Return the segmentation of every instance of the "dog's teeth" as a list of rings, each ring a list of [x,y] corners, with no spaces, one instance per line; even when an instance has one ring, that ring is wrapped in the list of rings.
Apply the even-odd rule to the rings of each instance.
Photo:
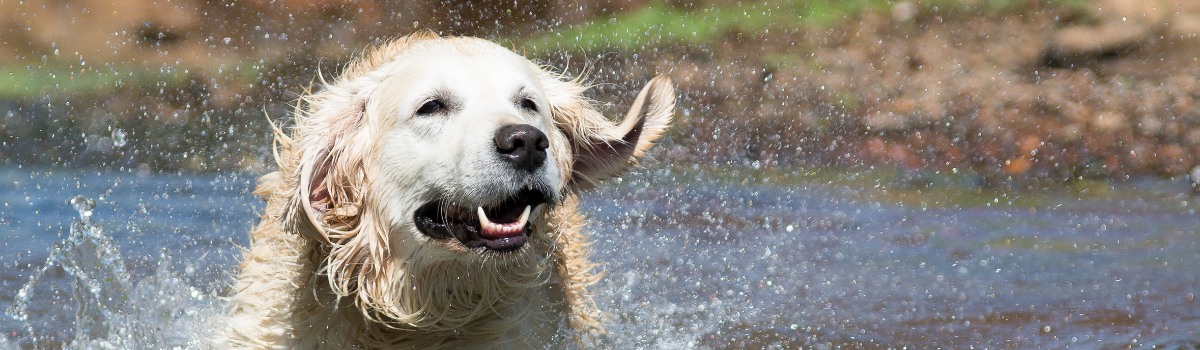
[[[531,211],[531,206],[527,205],[523,212],[517,221],[516,227],[523,230],[526,224]]]
[[[481,224],[485,229],[490,228],[489,225],[494,225],[488,218],[482,206],[478,207],[477,208],[477,213]]]
[[[515,222],[504,224],[491,222],[482,207],[477,207],[477,214],[479,218],[482,235],[486,238],[499,238],[506,237],[521,233],[525,228],[532,208],[527,205],[520,217]]]

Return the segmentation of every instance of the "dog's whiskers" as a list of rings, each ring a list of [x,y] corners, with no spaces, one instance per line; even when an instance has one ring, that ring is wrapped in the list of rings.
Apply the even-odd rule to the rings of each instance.
[[[439,208],[440,218],[442,222],[447,223],[443,227],[446,232],[448,237],[454,237],[453,231],[449,224],[449,218],[447,214],[445,209],[451,207],[447,205],[445,198],[441,198],[439,201]],[[450,204],[453,205],[452,201]]]

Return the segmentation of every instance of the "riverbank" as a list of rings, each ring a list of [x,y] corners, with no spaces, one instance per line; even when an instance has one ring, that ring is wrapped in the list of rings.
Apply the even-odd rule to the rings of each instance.
[[[671,74],[680,94],[676,123],[650,156],[658,161],[709,166],[733,164],[763,167],[844,167],[895,166],[918,174],[968,169],[989,184],[1032,181],[1065,182],[1082,179],[1121,179],[1137,175],[1179,176],[1200,162],[1200,98],[1200,39],[1179,24],[1195,18],[1189,7],[1164,16],[1133,8],[1125,18],[1163,17],[1143,27],[1145,34],[1108,46],[1105,29],[1112,14],[1069,1],[1039,3],[991,2],[980,4],[864,2],[807,2],[691,8],[657,5],[577,25],[555,27],[549,34],[499,39],[534,59],[585,76],[597,84],[590,93],[610,115],[619,115],[642,82],[657,74]],[[3,90],[0,163],[10,166],[89,167],[130,172],[189,171],[211,172],[260,171],[271,168],[268,117],[286,123],[296,98],[320,76],[331,77],[345,56],[296,51],[249,62],[204,68],[158,68],[149,65],[109,66],[99,72],[71,64],[30,66],[27,73],[11,74],[17,88]],[[1093,53],[1063,41],[1073,33],[1098,40]]]

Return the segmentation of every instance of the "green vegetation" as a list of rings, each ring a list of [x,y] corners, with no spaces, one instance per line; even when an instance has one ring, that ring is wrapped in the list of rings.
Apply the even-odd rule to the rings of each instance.
[[[51,95],[97,94],[113,90],[123,86],[148,84],[175,84],[187,78],[184,72],[166,69],[156,71],[140,67],[124,67],[118,68],[55,64],[48,64],[43,66],[9,67],[0,70],[0,98],[21,98]]]
[[[649,48],[674,45],[697,46],[712,44],[730,33],[764,33],[830,27],[847,18],[854,18],[873,11],[887,12],[897,1],[884,0],[787,0],[773,3],[713,7],[690,10],[657,3],[632,13],[596,20],[520,41],[531,55],[555,51],[591,52],[606,50],[644,50]],[[1028,1],[1020,0],[933,0],[916,3],[922,13],[949,14],[961,11],[1000,14],[1017,13],[1028,10]],[[1084,9],[1085,0],[1046,0],[1043,6]]]
[[[616,52],[613,57],[651,57],[655,60],[685,57],[680,51],[699,54],[685,59],[694,69],[678,80],[690,84],[689,93],[702,98],[681,100],[682,111],[706,110],[693,119],[682,118],[667,136],[678,147],[706,150],[702,156],[682,152],[700,163],[758,161],[790,167],[827,156],[820,151],[792,152],[788,142],[821,143],[859,130],[859,117],[877,106],[878,97],[846,86],[860,72],[852,69],[831,70],[820,76],[804,77],[797,73],[806,69],[817,71],[837,60],[836,55],[817,56],[811,48],[840,46],[859,27],[873,30],[915,32],[918,26],[939,22],[944,15],[948,22],[983,15],[1039,13],[1040,24],[1048,21],[1046,13],[1061,14],[1064,7],[1082,6],[1085,0],[1043,0],[1032,6],[1028,0],[914,0],[904,3],[915,7],[913,21],[889,22],[897,2],[885,0],[786,0],[751,3],[687,6],[678,1],[658,1],[638,10],[547,31],[528,37],[499,40],[531,57],[544,56],[549,52],[580,53]],[[12,101],[10,117],[53,115],[49,118],[13,118],[0,128],[5,148],[20,151],[2,154],[4,162],[49,162],[60,164],[150,164],[167,169],[182,163],[167,161],[211,148],[214,159],[243,159],[270,140],[250,132],[266,110],[274,117],[287,115],[283,107],[312,76],[312,68],[333,67],[345,57],[316,55],[301,46],[262,49],[288,51],[263,58],[250,55],[220,68],[201,64],[165,66],[137,61],[87,65],[59,57],[0,68],[0,100]],[[870,198],[932,206],[1021,204],[1024,200],[972,185],[936,186],[910,184],[900,172],[854,169],[812,171],[813,176],[828,177],[828,184],[862,182]],[[111,148],[87,142],[107,139],[114,124],[125,129],[137,145],[126,146],[129,155],[113,153],[110,158],[97,157]],[[712,143],[705,137],[684,137],[731,132],[747,135],[745,143]],[[756,55],[763,59],[750,75],[737,70],[736,59]],[[936,174],[934,182],[971,182],[968,176]],[[807,93],[806,82],[821,83],[821,90]],[[765,110],[742,103],[759,97]],[[366,45],[353,39],[341,43],[347,47]],[[1107,168],[1097,168],[1096,177],[1108,176]],[[795,181],[814,181],[806,175]],[[313,57],[331,57],[328,63]],[[972,166],[956,162],[961,170]],[[781,173],[776,181],[792,177]],[[42,149],[55,149],[50,156]],[[960,197],[954,191],[970,192]],[[864,172],[856,177],[847,172]]]
[[[776,2],[688,9],[657,2],[634,12],[595,20],[537,36],[503,41],[518,43],[525,53],[534,56],[556,51],[591,52],[614,50],[634,51],[679,45],[696,47],[714,44],[731,35],[779,32],[831,27],[845,19],[858,17],[873,11],[886,13],[897,2],[888,0],[787,0]],[[197,72],[167,66],[155,67],[137,64],[122,64],[103,66],[51,61],[18,66],[0,67],[0,98],[15,99],[51,95],[100,94],[125,86],[168,86],[184,82]],[[917,4],[922,13],[948,14],[957,11],[996,13],[1015,13],[1027,10],[1028,0],[976,0],[977,4],[962,0],[924,0]],[[205,74],[252,81],[262,70],[256,64],[241,64],[223,72],[211,66]],[[803,57],[769,54],[768,61],[774,65],[795,66],[805,61]],[[1086,0],[1047,0],[1043,6],[1060,6],[1081,8]]]
[[[219,75],[227,79],[235,79],[243,81],[255,81],[261,73],[260,65],[246,65],[218,71],[218,67],[212,67],[202,72],[196,72],[188,69],[166,66],[155,67],[137,64],[126,64],[101,66],[64,63],[60,62],[48,62],[43,64],[9,67],[0,67],[0,99],[20,99],[52,96],[98,95],[126,87],[138,87],[155,86],[159,87],[178,86],[187,82],[199,73],[209,76]]]

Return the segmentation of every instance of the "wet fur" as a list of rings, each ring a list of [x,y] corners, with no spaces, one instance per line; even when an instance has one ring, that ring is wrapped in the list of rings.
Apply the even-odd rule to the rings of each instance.
[[[406,189],[388,187],[382,179],[408,175],[381,159],[380,143],[396,121],[387,117],[397,106],[365,98],[381,86],[388,63],[406,59],[405,51],[414,45],[443,45],[468,52],[494,50],[492,43],[472,38],[440,38],[430,33],[419,33],[376,47],[348,66],[338,79],[301,99],[291,134],[276,128],[274,153],[279,170],[259,178],[255,193],[268,202],[259,224],[255,227],[231,296],[225,326],[214,341],[218,348],[300,349],[383,348],[557,348],[570,344],[587,344],[592,335],[602,332],[599,315],[586,288],[598,280],[597,266],[588,260],[588,245],[577,194],[629,169],[671,121],[675,96],[668,78],[655,78],[641,93],[623,123],[615,125],[598,113],[582,95],[587,87],[529,63],[550,105],[551,131],[547,129],[554,161],[560,170],[559,201],[536,213],[529,223],[534,227],[526,246],[517,252],[477,254],[431,243],[430,238],[396,230],[397,214],[411,216],[411,210],[394,208],[398,204],[384,200],[407,194]],[[422,186],[413,175],[412,186]]]

